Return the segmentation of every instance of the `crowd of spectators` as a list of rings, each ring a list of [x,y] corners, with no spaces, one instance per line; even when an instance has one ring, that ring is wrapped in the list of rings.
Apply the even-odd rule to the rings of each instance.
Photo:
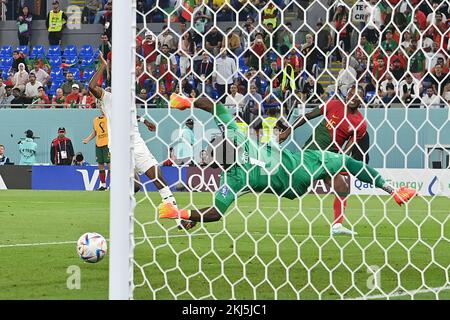
[[[172,92],[180,92],[192,97],[206,95],[232,106],[246,107],[251,114],[265,113],[266,108],[279,107],[290,97],[308,108],[338,96],[344,97],[351,86],[357,84],[364,88],[366,105],[372,107],[390,107],[399,105],[411,107],[443,107],[450,97],[448,78],[450,43],[447,17],[450,9],[446,3],[435,0],[428,2],[416,0],[365,0],[363,20],[354,21],[348,6],[339,2],[329,1],[329,10],[311,26],[304,26],[298,30],[298,20],[306,21],[302,7],[306,7],[310,1],[293,2],[281,0],[257,0],[247,1],[237,0],[181,1],[182,7],[176,7],[177,1],[158,1],[159,9],[155,10],[156,0],[138,1],[138,19],[145,17],[145,22],[164,23],[161,33],[154,32],[145,25],[138,30],[136,42],[136,103],[150,107],[165,107]],[[15,52],[13,65],[7,78],[0,80],[0,104],[30,105],[52,104],[56,107],[95,107],[95,101],[86,89],[86,81],[75,80],[70,68],[64,69],[66,80],[48,96],[52,82],[50,68],[41,60],[31,63],[19,52]],[[82,23],[103,23],[105,27],[98,50],[108,61],[109,66],[102,80],[103,87],[111,86],[111,0],[85,1]],[[222,22],[234,21],[233,27],[220,28]],[[331,69],[338,69],[335,75]]]

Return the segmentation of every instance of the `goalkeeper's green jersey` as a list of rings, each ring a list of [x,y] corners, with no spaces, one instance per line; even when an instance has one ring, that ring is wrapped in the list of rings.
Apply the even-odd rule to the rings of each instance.
[[[308,150],[296,152],[281,149],[276,145],[269,144],[259,145],[241,132],[226,108],[221,104],[217,104],[215,117],[216,123],[226,125],[226,139],[236,147],[234,164],[222,173],[219,190],[215,193],[215,205],[223,215],[238,196],[252,191],[260,193],[273,193],[286,198],[293,199],[306,193],[313,181],[322,179],[341,170],[346,156],[339,154],[317,150]]]

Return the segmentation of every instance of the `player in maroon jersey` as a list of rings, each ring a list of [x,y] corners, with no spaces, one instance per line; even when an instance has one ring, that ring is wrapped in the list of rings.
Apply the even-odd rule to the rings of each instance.
[[[367,162],[368,157],[363,155],[367,152],[368,144],[367,124],[365,118],[358,109],[362,102],[363,90],[354,86],[348,91],[346,103],[338,99],[334,99],[322,106],[315,108],[310,112],[299,118],[295,121],[291,128],[288,128],[279,134],[279,143],[283,142],[291,133],[293,128],[294,130],[310,120],[323,115],[324,117],[323,121],[316,127],[314,132],[306,142],[303,149],[311,149],[320,150],[350,154],[362,162],[364,157]],[[334,179],[328,178],[324,182],[330,187],[332,186],[337,194],[334,201],[334,222],[331,230],[333,234],[347,234],[351,235],[357,233],[343,226],[344,214],[347,203],[346,200],[350,190],[349,186],[344,179]],[[346,172],[342,172],[341,175],[346,175]]]

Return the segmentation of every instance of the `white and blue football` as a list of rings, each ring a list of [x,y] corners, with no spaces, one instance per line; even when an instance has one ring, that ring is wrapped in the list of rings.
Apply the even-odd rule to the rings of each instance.
[[[78,254],[83,261],[91,263],[96,263],[102,260],[105,256],[107,252],[107,243],[104,237],[97,233],[91,232],[87,232],[80,237],[77,243],[77,250]]]

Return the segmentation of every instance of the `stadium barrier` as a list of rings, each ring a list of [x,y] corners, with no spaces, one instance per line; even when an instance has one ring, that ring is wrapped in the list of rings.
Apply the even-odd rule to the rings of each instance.
[[[0,166],[0,190],[13,189],[32,189],[32,168],[33,167],[29,166],[2,165],[4,166]]]

